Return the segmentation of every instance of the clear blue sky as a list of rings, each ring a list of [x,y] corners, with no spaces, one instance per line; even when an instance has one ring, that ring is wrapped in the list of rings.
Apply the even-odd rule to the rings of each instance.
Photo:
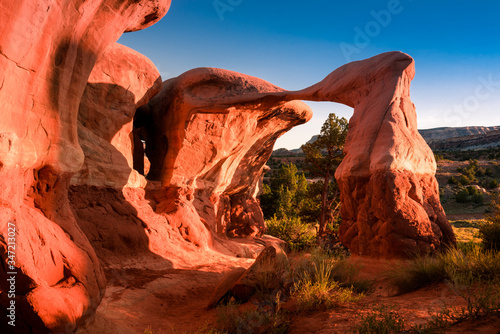
[[[336,68],[350,61],[368,58],[383,52],[397,50],[410,54],[416,60],[416,76],[412,83],[411,95],[417,109],[418,123],[420,129],[447,126],[500,125],[500,3],[496,1],[407,0],[335,1],[320,0],[300,1],[222,0],[173,0],[170,11],[160,22],[142,31],[124,34],[118,41],[148,56],[156,65],[164,80],[177,76],[190,69],[198,67],[219,67],[259,77],[286,89],[294,90],[306,87],[319,81]],[[296,127],[279,139],[275,147],[297,148],[319,132],[322,124],[330,112],[350,119],[352,108],[332,103],[308,103],[314,111],[314,117],[309,123]]]

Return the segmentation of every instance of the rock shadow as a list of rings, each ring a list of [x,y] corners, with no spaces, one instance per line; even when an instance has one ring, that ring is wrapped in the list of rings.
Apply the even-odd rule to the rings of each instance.
[[[115,272],[109,271],[109,267],[134,266],[144,266],[141,261],[154,260],[159,268],[166,269],[173,267],[172,262],[150,250],[150,239],[148,234],[152,231],[144,218],[146,214],[139,214],[137,207],[143,205],[142,201],[147,204],[145,197],[146,187],[127,187],[130,175],[134,172],[131,167],[133,156],[134,144],[131,124],[135,113],[135,94],[120,85],[105,83],[88,83],[80,108],[78,119],[80,145],[85,153],[84,167],[74,178],[69,190],[69,201],[79,226],[87,237],[105,268],[108,283],[116,279]],[[123,145],[123,150],[131,150],[122,152],[110,143],[120,131],[119,143]],[[126,126],[131,127],[128,134]]]

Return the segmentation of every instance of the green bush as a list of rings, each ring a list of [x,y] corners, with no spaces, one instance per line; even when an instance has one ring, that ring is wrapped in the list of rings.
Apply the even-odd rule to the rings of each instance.
[[[480,193],[479,189],[473,186],[470,186],[466,188],[469,195],[469,196],[473,196],[479,194],[480,194]]]
[[[391,307],[385,305],[381,305],[373,309],[373,312],[361,316],[361,321],[354,329],[354,333],[365,334],[378,334],[401,333],[405,331],[405,321],[401,314]]]
[[[488,222],[480,226],[479,230],[479,234],[482,240],[483,246],[487,249],[500,251],[500,222]]]
[[[316,243],[316,231],[314,227],[309,224],[302,222],[300,218],[296,217],[286,217],[279,219],[275,216],[267,221],[266,219],[267,234],[274,236],[283,240],[286,242],[290,250],[297,251],[304,250],[313,247]]]
[[[497,180],[495,179],[491,180],[488,184],[488,188],[493,189],[494,189],[498,188],[499,184]]]
[[[475,203],[479,204],[484,202],[484,198],[483,194],[474,194],[472,197],[472,201]]]
[[[469,193],[467,189],[464,188],[459,190],[455,193],[455,199],[457,203],[466,203],[469,199]]]
[[[458,181],[461,185],[469,185],[471,183],[471,179],[467,176],[465,175],[461,175]]]
[[[459,184],[458,183],[457,179],[453,176],[451,176],[448,180],[448,182],[446,183],[453,185]]]

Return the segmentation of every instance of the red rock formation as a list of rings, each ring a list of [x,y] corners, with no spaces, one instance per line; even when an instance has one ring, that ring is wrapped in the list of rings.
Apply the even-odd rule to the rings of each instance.
[[[6,185],[0,189],[0,233],[3,238],[0,242],[0,251],[5,262],[7,255],[9,223],[15,226],[15,270],[3,266],[0,272],[1,309],[0,316],[6,320],[6,310],[12,300],[16,303],[16,330],[22,332],[71,331],[86,318],[92,315],[102,297],[104,289],[104,275],[93,249],[75,221],[67,199],[67,192],[70,176],[81,168],[84,156],[78,144],[77,119],[80,100],[97,57],[125,31],[143,29],[160,19],[168,11],[170,0],[137,1],[133,0],[76,1],[66,0],[30,1],[5,0],[0,3],[0,98],[2,102],[2,118],[0,122],[0,177]],[[7,297],[6,274],[11,271],[17,272],[15,298]]]
[[[143,129],[146,134],[146,153],[152,165],[148,178],[160,180],[167,190],[164,195],[155,196],[158,201],[157,212],[163,212],[169,215],[178,215],[180,219],[188,214],[194,218],[194,213],[200,216],[201,222],[214,232],[231,236],[259,235],[264,231],[263,216],[256,198],[258,185],[265,163],[271,154],[274,143],[279,136],[293,127],[310,119],[312,113],[308,106],[300,102],[260,101],[260,94],[271,92],[282,92],[283,90],[260,79],[225,70],[206,68],[202,68],[189,71],[178,77],[164,82],[162,92],[153,98],[149,104],[138,110],[136,117],[149,120],[150,127]],[[191,221],[191,228],[196,225]]]
[[[416,130],[415,110],[409,98],[409,85],[414,73],[412,58],[400,53],[389,53],[341,67],[318,84],[299,92],[287,92],[262,80],[230,71],[214,69],[197,69],[165,82],[160,93],[134,115],[134,109],[146,102],[158,90],[157,73],[152,64],[139,55],[118,45],[112,46],[100,60],[87,86],[87,81],[96,60],[122,32],[141,29],[154,23],[168,11],[170,0],[116,0],[88,1],[52,0],[35,2],[6,0],[0,3],[0,100],[4,105],[0,124],[0,179],[9,180],[0,191],[0,249],[4,262],[8,264],[9,228],[15,227],[15,264],[0,270],[0,316],[6,319],[7,308],[14,299],[16,306],[16,329],[22,332],[71,331],[94,312],[104,293],[104,275],[89,238],[102,258],[120,253],[153,252],[165,258],[173,256],[172,243],[189,241],[176,249],[208,250],[212,245],[213,232],[233,236],[259,235],[264,231],[263,218],[256,197],[260,176],[276,139],[293,126],[306,122],[311,116],[310,109],[298,99],[340,102],[355,107],[346,149],[347,156],[337,173],[343,200],[341,237],[354,253],[385,256],[402,256],[407,251],[425,252],[455,241],[439,202],[432,154]],[[147,142],[145,150],[151,163],[150,180],[161,180],[161,187],[146,181],[131,169],[143,170],[141,137]],[[15,298],[8,297],[7,275],[11,270],[16,272]],[[118,108],[103,109],[101,104],[109,104],[121,92]],[[72,208],[67,199],[72,175],[78,172],[72,179]],[[136,75],[138,71],[148,74],[140,79]]]
[[[161,90],[161,78],[159,72],[150,60],[136,51],[115,42],[98,59],[90,76],[80,104],[78,119],[78,126],[79,142],[85,154],[85,160],[81,170],[72,177],[72,185],[85,185],[116,188],[120,189],[126,186],[145,186],[146,181],[134,169],[134,160],[133,119],[136,109],[147,102]],[[142,144],[141,140],[135,140],[143,160]]]
[[[354,107],[354,113],[349,123],[349,130],[344,151],[346,155],[335,175],[341,191],[342,209],[342,224],[340,228],[340,240],[355,254],[388,257],[404,257],[412,254],[430,252],[447,245],[455,245],[455,238],[451,227],[440,204],[438,185],[435,177],[436,165],[432,151],[418,132],[415,108],[410,99],[410,83],[415,74],[413,58],[399,52],[390,52],[362,61],[350,63],[334,71],[321,82],[302,91],[291,94],[288,98],[296,98],[338,102]]]
[[[362,61],[350,63],[336,70],[319,83],[301,91],[289,92],[267,85],[249,84],[249,79],[227,71],[211,69],[196,69],[165,83],[162,93],[155,97],[140,113],[158,127],[149,130],[151,150],[149,156],[152,163],[150,178],[162,180],[164,187],[180,189],[175,200],[168,200],[168,210],[179,210],[171,203],[193,203],[204,223],[217,232],[237,236],[260,234],[262,230],[262,217],[255,201],[256,181],[263,163],[261,157],[266,159],[276,136],[269,132],[259,138],[274,138],[267,142],[250,135],[258,132],[260,119],[268,121],[269,116],[253,118],[248,112],[240,112],[250,107],[262,111],[282,106],[282,101],[305,100],[339,102],[354,108],[345,149],[346,157],[335,175],[341,190],[343,223],[340,230],[342,242],[356,254],[390,257],[407,256],[411,253],[424,253],[455,243],[455,238],[439,201],[438,187],[435,178],[436,165],[431,151],[417,130],[415,107],[410,101],[409,87],[414,74],[413,58],[399,52],[390,52]],[[295,124],[304,121],[295,116]]]
[[[355,254],[388,257],[404,257],[410,254],[429,252],[455,243],[455,237],[440,203],[438,185],[435,177],[436,165],[433,154],[417,130],[415,107],[410,99],[410,83],[414,76],[414,63],[411,57],[400,52],[389,52],[362,61],[352,62],[337,69],[320,82],[301,91],[249,94],[246,99],[258,99],[263,103],[297,100],[328,101],[342,103],[354,108],[354,114],[349,123],[349,132],[345,147],[346,155],[335,176],[341,191],[342,208],[341,213],[343,222],[340,228],[341,241]],[[227,105],[240,101],[241,97],[226,98]]]

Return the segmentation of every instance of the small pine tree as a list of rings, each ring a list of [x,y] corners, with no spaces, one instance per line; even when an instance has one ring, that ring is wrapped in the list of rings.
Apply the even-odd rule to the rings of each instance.
[[[328,217],[332,215],[332,210],[337,207],[336,202],[338,203],[338,193],[331,197],[330,187],[334,181],[334,174],[343,157],[343,151],[348,129],[348,121],[344,118],[337,117],[335,114],[331,113],[323,125],[320,134],[315,142],[303,145],[302,149],[305,155],[305,159],[304,168],[312,175],[323,178],[323,188],[321,194],[321,209],[318,234],[321,236],[325,233]]]

